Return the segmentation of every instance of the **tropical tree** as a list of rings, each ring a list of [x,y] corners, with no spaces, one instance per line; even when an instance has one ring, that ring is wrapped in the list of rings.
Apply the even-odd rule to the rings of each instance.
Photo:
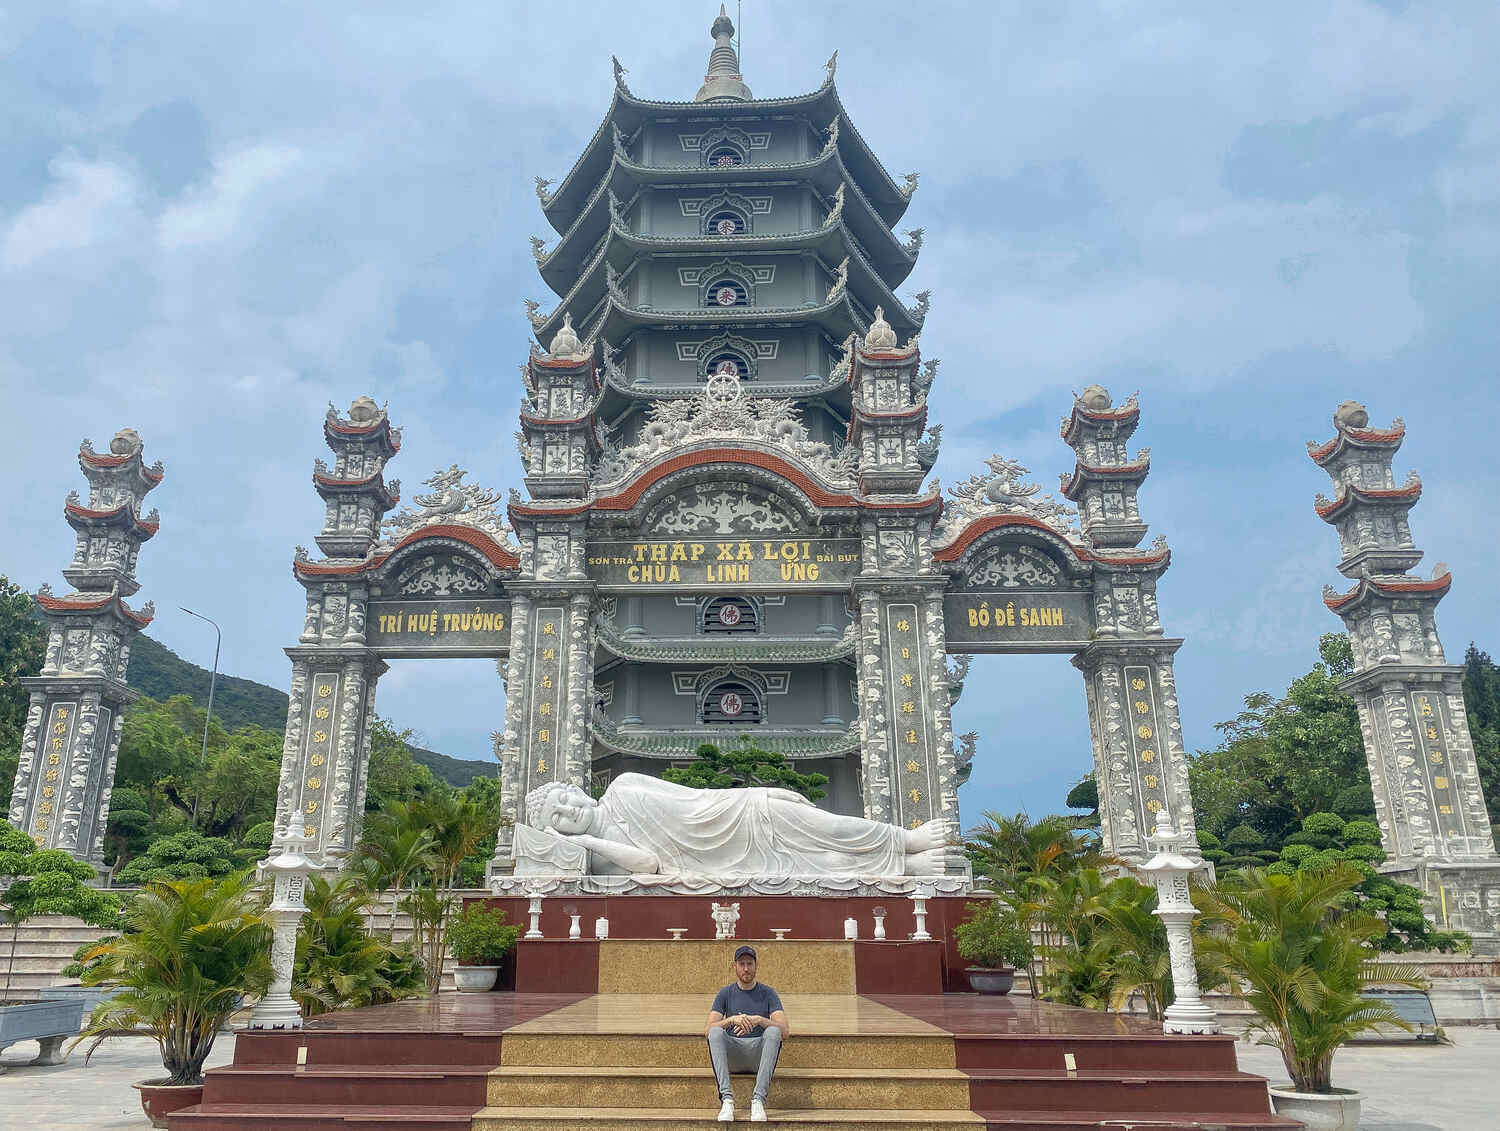
[[[1492,823],[1500,827],[1500,666],[1471,642],[1465,654],[1463,687],[1469,727],[1472,734],[1481,785]]]
[[[109,1037],[148,1035],[157,1042],[168,1077],[162,1083],[187,1085],[202,1083],[203,1066],[217,1034],[246,996],[263,994],[271,982],[270,949],[272,926],[254,887],[253,873],[246,872],[220,878],[178,880],[148,885],[132,899],[124,915],[121,936],[103,942],[82,957],[85,984],[118,983],[116,992],[97,1006],[75,1044],[89,1039],[89,1055]]]
[[[1198,889],[1196,902],[1209,929],[1200,938],[1197,945],[1220,960],[1245,986],[1245,999],[1258,1013],[1255,1028],[1264,1042],[1278,1048],[1296,1090],[1325,1093],[1332,1091],[1331,1064],[1336,1051],[1351,1039],[1380,1025],[1410,1028],[1388,1004],[1365,996],[1364,991],[1376,983],[1423,987],[1426,983],[1417,967],[1375,963],[1377,941],[1387,930],[1379,916],[1349,908],[1351,891],[1364,878],[1358,870],[1342,862],[1333,867],[1276,875],[1253,868],[1226,879],[1214,889]]]
[[[418,875],[431,872],[438,866],[433,833],[420,823],[420,817],[410,811],[405,803],[395,802],[386,810],[366,816],[356,861],[368,864],[372,870],[368,882],[377,891],[395,890],[388,926],[388,938],[394,938],[396,912],[408,883]]]

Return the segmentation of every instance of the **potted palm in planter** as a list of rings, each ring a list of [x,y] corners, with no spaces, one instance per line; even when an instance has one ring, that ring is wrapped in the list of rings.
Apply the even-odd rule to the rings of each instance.
[[[78,1032],[84,1008],[84,999],[44,990],[37,1001],[10,1000],[12,975],[20,925],[32,917],[48,914],[67,915],[104,928],[116,926],[120,907],[117,897],[87,886],[95,870],[63,851],[40,849],[29,836],[7,824],[0,824],[0,882],[5,885],[0,894],[0,922],[10,927],[9,954],[5,961],[4,989],[0,991],[0,1050],[17,1041],[33,1039],[41,1041],[41,1053],[35,1063],[57,1063],[58,1049],[64,1039]]]
[[[1362,995],[1375,983],[1425,987],[1425,980],[1414,965],[1375,964],[1376,940],[1385,937],[1388,927],[1379,916],[1350,907],[1347,893],[1363,879],[1362,873],[1343,861],[1325,870],[1301,870],[1285,876],[1248,868],[1198,896],[1206,931],[1199,944],[1243,984],[1245,1000],[1256,1010],[1260,1040],[1279,1049],[1291,1081],[1269,1087],[1276,1112],[1302,1120],[1311,1131],[1351,1131],[1358,1126],[1361,1094],[1331,1085],[1331,1061],[1340,1047],[1359,1034],[1387,1024],[1411,1029],[1389,1005]]]
[[[972,988],[982,994],[1006,994],[1013,987],[1016,968],[1028,967],[1033,957],[1033,944],[1029,932],[1020,925],[1014,913],[997,899],[982,903],[970,903],[965,907],[969,917],[954,930],[958,953],[973,964],[965,969]]]
[[[157,1041],[167,1076],[137,1083],[143,1108],[154,1127],[165,1128],[167,1114],[201,1102],[204,1066],[219,1031],[247,996],[263,994],[271,981],[270,948],[273,927],[253,887],[253,874],[246,872],[216,879],[175,880],[148,885],[134,897],[124,913],[120,938],[104,941],[85,956],[84,983],[117,982],[115,993],[95,1008],[85,1029],[73,1043],[91,1039],[89,1054],[109,1037],[146,1035]]]
[[[480,902],[468,903],[450,922],[445,931],[448,944],[459,963],[455,971],[455,987],[462,992],[487,992],[496,984],[503,960],[514,950],[519,934],[519,927],[505,923],[505,912],[498,908],[490,908]]]

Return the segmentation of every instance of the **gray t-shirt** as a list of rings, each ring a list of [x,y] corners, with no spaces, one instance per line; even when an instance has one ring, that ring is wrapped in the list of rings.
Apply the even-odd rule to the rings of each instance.
[[[743,989],[736,982],[725,986],[717,994],[710,1008],[725,1018],[741,1014],[768,1017],[774,1012],[784,1008],[776,991],[767,985],[758,982],[748,991]],[[764,1030],[764,1026],[757,1026],[750,1031],[749,1036],[760,1036]]]

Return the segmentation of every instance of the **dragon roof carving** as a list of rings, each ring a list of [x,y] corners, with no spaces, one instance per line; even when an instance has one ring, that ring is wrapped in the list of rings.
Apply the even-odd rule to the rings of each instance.
[[[1038,520],[1071,541],[1080,541],[1075,509],[1058,501],[1051,494],[1042,494],[1039,484],[1025,480],[1030,471],[1026,466],[997,454],[985,460],[990,472],[973,475],[948,491],[952,502],[945,507],[942,524],[935,535],[938,546],[950,545],[971,522],[992,515],[1019,515]]]
[[[423,482],[432,491],[412,496],[415,507],[406,507],[383,520],[382,531],[390,540],[397,541],[428,526],[445,525],[468,526],[483,532],[511,553],[519,554],[519,549],[511,539],[511,531],[499,507],[502,497],[500,492],[464,482],[467,472],[455,464],[445,471],[439,471]]]

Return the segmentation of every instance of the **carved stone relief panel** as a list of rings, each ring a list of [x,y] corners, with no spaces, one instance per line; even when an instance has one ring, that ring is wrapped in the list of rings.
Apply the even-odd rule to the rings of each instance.
[[[438,596],[459,596],[488,592],[489,582],[471,562],[456,554],[425,556],[403,567],[396,579],[396,591],[403,595]]]
[[[743,484],[702,483],[684,487],[663,498],[648,515],[642,526],[649,531],[675,535],[727,535],[795,533],[802,529],[804,523],[800,514],[788,501],[760,488]]]

